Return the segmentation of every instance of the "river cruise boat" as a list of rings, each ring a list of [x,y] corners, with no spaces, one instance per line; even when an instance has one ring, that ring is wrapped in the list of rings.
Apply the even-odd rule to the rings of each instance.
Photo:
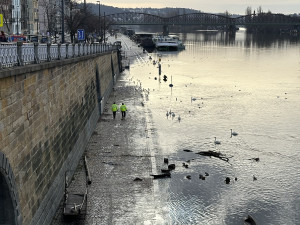
[[[180,50],[185,49],[185,47],[181,41],[180,41],[178,36],[172,35],[165,36],[161,35],[158,35],[153,37],[153,41],[157,50],[166,51],[176,51]]]

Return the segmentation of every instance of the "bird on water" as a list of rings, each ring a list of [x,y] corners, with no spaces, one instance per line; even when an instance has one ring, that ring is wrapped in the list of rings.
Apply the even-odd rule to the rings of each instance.
[[[216,141],[216,137],[214,137],[215,139],[214,143],[217,144],[221,144],[221,142],[217,140]]]

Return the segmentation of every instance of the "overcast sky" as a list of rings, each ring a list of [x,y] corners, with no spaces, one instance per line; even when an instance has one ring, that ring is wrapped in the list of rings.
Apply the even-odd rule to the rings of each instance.
[[[240,14],[244,15],[247,7],[250,6],[255,11],[260,5],[265,13],[269,11],[269,10],[273,13],[284,13],[282,14],[300,13],[300,0],[100,0],[101,4],[118,7],[125,8],[147,7],[156,8],[172,7],[175,8],[189,8],[199,10],[203,12],[212,13],[218,13],[227,11],[232,14]],[[96,0],[87,0],[87,2],[92,2],[96,3]]]

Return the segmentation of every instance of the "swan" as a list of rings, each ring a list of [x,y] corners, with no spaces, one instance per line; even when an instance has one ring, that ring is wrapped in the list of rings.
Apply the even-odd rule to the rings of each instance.
[[[239,134],[236,132],[232,131],[232,129],[230,129],[231,131],[231,138],[233,136],[237,136]]]
[[[216,141],[216,136],[215,139],[214,143],[217,144],[221,144],[221,142],[217,140]]]

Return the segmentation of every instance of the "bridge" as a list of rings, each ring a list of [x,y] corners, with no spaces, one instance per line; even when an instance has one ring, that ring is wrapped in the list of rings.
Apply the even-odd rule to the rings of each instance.
[[[300,17],[289,16],[281,14],[264,13],[247,15],[234,18],[229,16],[215,14],[203,13],[194,13],[179,15],[171,17],[163,17],[155,15],[144,13],[127,12],[125,13],[119,13],[102,16],[103,20],[112,25],[164,25],[164,33],[168,26],[178,25],[185,26],[205,26],[222,27],[228,30],[235,28],[237,26],[290,26],[294,28],[299,30],[300,24]]]

